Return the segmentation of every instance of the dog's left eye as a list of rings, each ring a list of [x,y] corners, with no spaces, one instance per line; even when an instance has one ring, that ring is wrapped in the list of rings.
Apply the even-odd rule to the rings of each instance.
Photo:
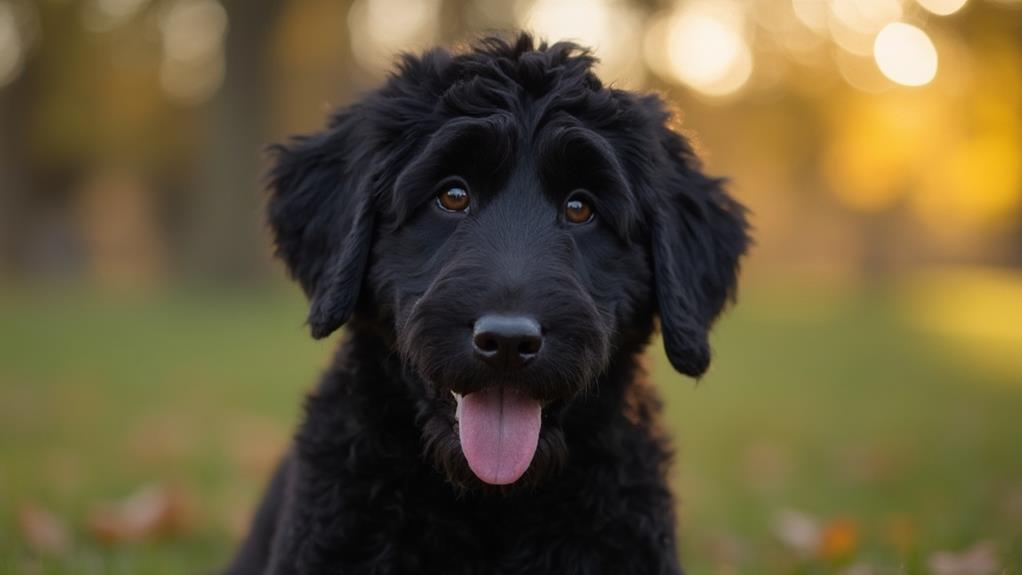
[[[594,216],[594,212],[590,202],[580,195],[577,194],[570,197],[564,205],[564,214],[566,219],[570,222],[576,224],[586,223],[592,220]]]
[[[466,189],[457,185],[453,185],[440,192],[437,197],[437,203],[442,209],[452,212],[463,212],[468,210],[470,203],[470,197]]]

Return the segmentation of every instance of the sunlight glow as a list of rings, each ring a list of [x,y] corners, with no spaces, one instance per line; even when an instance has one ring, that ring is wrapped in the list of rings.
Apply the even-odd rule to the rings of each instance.
[[[950,357],[974,369],[1007,376],[1006,381],[1022,383],[1022,356],[1017,351],[1022,348],[1022,330],[1017,329],[1022,322],[1022,274],[1012,271],[978,268],[950,268],[922,272],[910,277],[901,287],[904,313],[916,326],[947,340]],[[986,382],[988,378],[974,378],[977,383]]]
[[[890,209],[916,188],[919,170],[925,169],[932,158],[931,146],[940,139],[946,127],[940,99],[929,97],[931,93],[909,93],[892,89],[885,97],[856,98],[835,104],[830,111],[831,138],[824,147],[822,157],[822,174],[830,191],[844,206],[861,213],[878,213]]]
[[[753,64],[751,52],[744,34],[743,15],[738,7],[725,2],[699,2],[687,4],[672,17],[667,26],[667,39],[666,46],[670,70],[674,78],[704,94],[712,96],[723,96],[736,92],[745,85],[751,75]]]
[[[874,58],[881,72],[892,81],[905,86],[921,86],[930,83],[937,73],[938,57],[934,44],[924,31],[906,23],[897,22],[886,25],[876,37],[874,44]]]

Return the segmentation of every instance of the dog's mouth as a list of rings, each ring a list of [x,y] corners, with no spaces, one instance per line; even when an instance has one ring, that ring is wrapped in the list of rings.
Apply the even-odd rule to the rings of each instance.
[[[470,469],[479,480],[492,485],[506,485],[514,483],[527,471],[536,452],[542,423],[542,403],[513,388],[505,386],[490,386],[463,396],[453,392],[457,405],[455,413],[462,450]]]

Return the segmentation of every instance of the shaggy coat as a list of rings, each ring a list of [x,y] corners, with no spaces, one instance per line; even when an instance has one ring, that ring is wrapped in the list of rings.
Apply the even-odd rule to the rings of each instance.
[[[606,87],[594,76],[589,52],[570,43],[538,44],[524,34],[510,41],[490,37],[459,53],[437,48],[418,57],[406,55],[384,86],[331,117],[325,130],[276,147],[268,215],[279,254],[311,300],[311,334],[320,339],[346,324],[344,340],[334,362],[307,401],[305,419],[279,468],[228,574],[679,574],[672,496],[666,478],[670,452],[656,425],[659,404],[637,361],[659,324],[667,356],[678,372],[698,378],[709,365],[708,330],[735,290],[738,263],[748,244],[744,209],[723,191],[722,180],[705,176],[687,141],[670,127],[670,115],[659,98]]]

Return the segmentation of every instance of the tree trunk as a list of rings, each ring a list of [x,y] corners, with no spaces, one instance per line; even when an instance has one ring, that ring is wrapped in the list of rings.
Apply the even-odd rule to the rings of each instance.
[[[230,282],[249,280],[265,273],[267,244],[262,212],[262,152],[269,129],[269,47],[279,4],[272,0],[235,0],[226,4],[229,20],[225,49],[226,69],[223,85],[207,107],[208,120],[195,191],[195,224],[188,253],[192,271],[203,279]]]

